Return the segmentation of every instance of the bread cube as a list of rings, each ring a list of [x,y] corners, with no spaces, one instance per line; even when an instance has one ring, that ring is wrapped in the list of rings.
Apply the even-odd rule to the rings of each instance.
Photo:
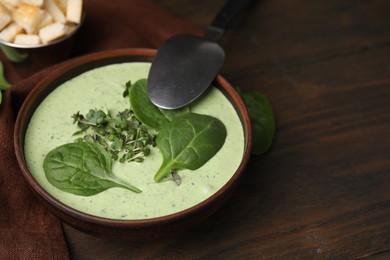
[[[54,23],[54,21],[51,15],[47,12],[46,13],[45,11],[44,16],[41,22],[38,26],[39,29],[48,25],[52,23]]]
[[[0,5],[0,30],[1,30],[5,27],[11,22],[11,18],[10,14],[6,8],[1,4]]]
[[[44,0],[44,7],[47,11],[53,18],[55,22],[60,23],[66,23],[66,19],[65,15],[55,1],[56,0]]]
[[[66,17],[67,21],[72,22],[78,24],[80,23],[82,14],[82,0],[68,0],[67,3]]]
[[[13,42],[13,39],[14,41],[16,35],[23,32],[23,28],[17,24],[15,23],[11,23],[0,32],[0,39],[4,41]]]
[[[38,35],[32,34],[17,34],[14,41],[15,44],[26,45],[39,45],[41,42],[40,38]]]
[[[59,38],[63,37],[67,32],[67,26],[61,23],[53,23],[49,25],[44,27],[39,30],[39,38],[40,36],[42,42],[46,44],[56,40]]]
[[[36,6],[32,5],[25,4],[21,4],[13,13],[13,18],[15,23],[16,23],[24,29],[28,34],[33,34],[37,32],[38,28],[38,27],[44,18],[45,16],[45,11]]]

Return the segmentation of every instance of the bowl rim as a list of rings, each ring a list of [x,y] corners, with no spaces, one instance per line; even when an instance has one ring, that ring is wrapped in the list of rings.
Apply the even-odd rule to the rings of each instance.
[[[22,104],[17,116],[14,131],[14,145],[16,157],[20,168],[24,177],[35,194],[56,212],[53,213],[64,212],[69,216],[89,223],[113,227],[123,227],[123,226],[140,228],[172,223],[182,220],[195,214],[211,205],[226,193],[230,191],[242,175],[251,155],[252,138],[250,118],[243,101],[238,93],[230,84],[227,80],[220,75],[217,75],[215,80],[221,88],[225,91],[241,120],[244,134],[244,150],[241,162],[231,178],[216,192],[206,199],[184,210],[163,216],[145,219],[124,220],[101,217],[86,213],[73,208],[63,203],[51,195],[37,182],[28,169],[24,155],[22,138],[25,138],[21,134],[23,121],[26,117],[28,112],[29,106],[50,83],[72,70],[100,60],[124,57],[138,56],[153,59],[157,51],[155,49],[141,48],[125,48],[92,53],[71,59],[57,66],[42,79],[30,92]]]

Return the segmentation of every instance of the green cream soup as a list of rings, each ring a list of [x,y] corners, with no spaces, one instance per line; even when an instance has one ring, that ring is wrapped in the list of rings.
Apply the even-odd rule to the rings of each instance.
[[[138,63],[123,63],[110,65],[94,69],[84,73],[62,84],[46,97],[33,114],[26,133],[25,142],[25,155],[29,170],[42,187],[54,197],[65,204],[80,211],[93,215],[115,219],[132,219],[130,220],[153,218],[171,214],[187,209],[203,201],[218,191],[223,185],[227,183],[237,169],[242,159],[244,148],[244,135],[242,125],[236,112],[229,100],[216,88],[211,88],[201,99],[191,106],[192,112],[211,115],[221,120],[227,128],[227,135],[225,143],[216,155],[200,168],[194,171],[182,170],[178,172],[181,178],[181,182],[179,186],[172,180],[156,183],[153,178],[162,162],[162,156],[158,148],[152,148],[151,152],[141,164],[136,162],[126,163],[114,162],[112,171],[115,175],[141,189],[143,193],[137,193],[121,188],[112,188],[93,196],[84,197],[64,192],[51,185],[46,178],[43,167],[43,161],[49,151],[63,144],[73,142],[76,138],[73,134],[78,130],[77,125],[73,124],[72,115],[78,112],[85,114],[91,109],[109,109],[114,114],[130,107],[129,98],[123,98],[124,84],[128,81],[135,82],[139,79],[147,77],[150,67],[150,63]]]

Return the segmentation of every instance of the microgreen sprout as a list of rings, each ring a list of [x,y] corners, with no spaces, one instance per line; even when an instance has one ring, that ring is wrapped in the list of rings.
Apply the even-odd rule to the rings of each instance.
[[[73,123],[77,125],[80,129],[73,134],[76,135],[85,134],[82,138],[85,141],[100,144],[111,156],[113,160],[118,161],[122,163],[127,162],[142,162],[145,156],[150,155],[150,146],[155,146],[156,133],[155,133],[144,125],[137,119],[132,111],[128,109],[118,113],[114,118],[109,111],[105,112],[103,110],[91,109],[85,116],[79,112],[73,115]]]

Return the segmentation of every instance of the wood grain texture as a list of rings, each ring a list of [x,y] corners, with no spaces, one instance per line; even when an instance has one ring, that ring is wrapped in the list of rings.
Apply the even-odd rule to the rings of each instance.
[[[76,259],[214,259],[349,259],[363,258],[390,259],[390,15],[390,0],[325,1],[305,0],[261,0],[233,24],[220,42],[228,55],[222,73],[233,85],[245,89],[257,89],[268,97],[274,108],[277,119],[277,131],[272,149],[265,155],[252,157],[245,176],[235,192],[222,208],[200,227],[178,237],[172,236],[157,241],[134,243],[118,240],[106,240],[81,233],[64,225],[72,256]],[[167,9],[200,27],[206,27],[224,1],[166,0],[157,0]]]

